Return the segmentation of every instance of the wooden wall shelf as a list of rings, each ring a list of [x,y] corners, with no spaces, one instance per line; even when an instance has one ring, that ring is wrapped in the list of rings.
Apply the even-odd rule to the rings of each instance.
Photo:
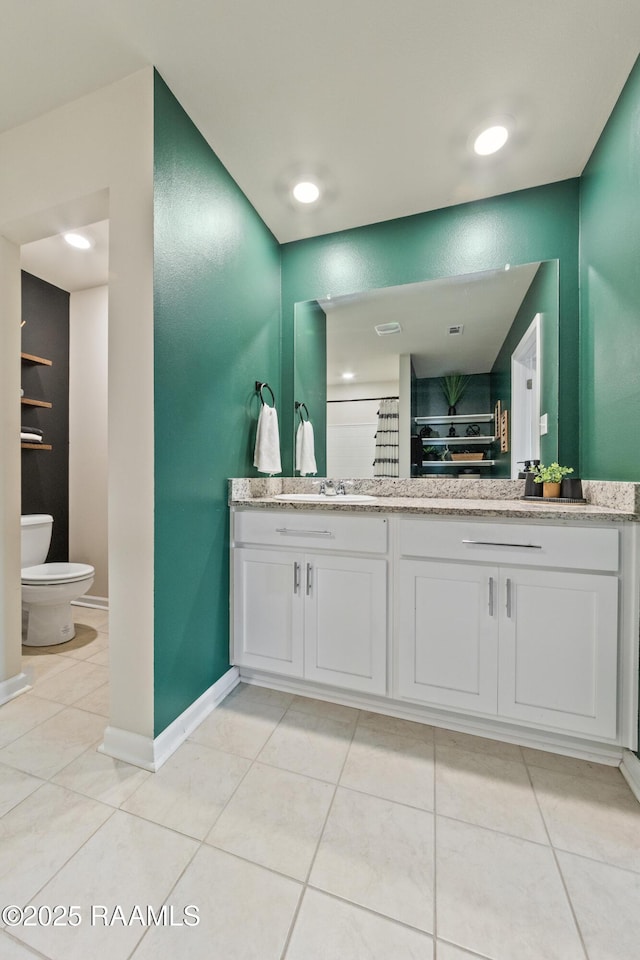
[[[21,449],[46,450],[52,450],[52,445],[48,444],[40,443],[35,443],[21,442]]]
[[[24,397],[21,397],[21,404],[40,407],[51,409],[52,407],[52,402],[42,401],[36,400]]]
[[[28,362],[39,364],[43,365],[52,366],[52,360],[48,359],[22,352],[21,355],[21,359]]]

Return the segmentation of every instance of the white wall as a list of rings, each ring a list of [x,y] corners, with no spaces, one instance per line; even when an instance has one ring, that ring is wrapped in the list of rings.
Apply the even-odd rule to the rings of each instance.
[[[327,476],[333,478],[374,478],[375,440],[379,399],[360,399],[398,396],[399,381],[330,385],[327,389]]]
[[[109,565],[111,677],[111,726],[147,738],[153,737],[153,633],[154,507],[153,354],[153,70],[149,68],[0,135],[0,236],[9,242],[0,243],[0,426],[1,455],[0,512],[2,595],[0,614],[0,668],[6,672],[20,655],[20,564],[19,535],[20,460],[19,439],[19,359],[20,287],[18,245],[109,217]]]
[[[72,293],[70,297],[69,404],[69,558],[74,562],[90,563],[95,569],[95,579],[89,594],[101,598],[108,598],[108,403],[108,287],[102,286]]]

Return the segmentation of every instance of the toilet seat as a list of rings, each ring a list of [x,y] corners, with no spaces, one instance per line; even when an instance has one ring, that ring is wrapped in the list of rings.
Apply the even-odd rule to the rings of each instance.
[[[66,563],[52,562],[23,568],[21,572],[21,580],[22,584],[38,586],[49,584],[79,582],[93,577],[95,573],[93,566],[80,563]]]

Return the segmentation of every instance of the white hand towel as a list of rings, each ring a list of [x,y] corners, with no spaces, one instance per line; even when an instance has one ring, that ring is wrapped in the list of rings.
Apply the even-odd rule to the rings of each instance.
[[[314,434],[312,425],[310,421],[301,421],[298,427],[296,435],[296,470],[298,470],[301,476],[317,473],[317,469],[314,446]]]
[[[266,403],[261,406],[257,427],[254,457],[254,465],[259,472],[269,474],[281,473],[281,464],[278,419],[275,407],[270,407]]]

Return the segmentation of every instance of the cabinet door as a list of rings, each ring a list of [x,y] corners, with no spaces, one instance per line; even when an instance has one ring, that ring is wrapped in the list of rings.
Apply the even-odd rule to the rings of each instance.
[[[303,675],[303,593],[302,584],[303,554],[278,551],[237,548],[234,552],[234,627],[233,660],[235,664],[297,677]]]
[[[616,734],[617,648],[617,602],[618,582],[615,577],[534,570],[505,569],[501,573],[500,646],[499,659],[499,711],[502,716],[536,723],[566,731],[613,738]]]
[[[398,563],[398,611],[396,622],[398,633],[398,695],[427,703],[495,714],[497,707],[497,569],[469,564],[403,560]]]
[[[378,559],[358,559],[346,556],[325,556],[308,554],[305,558],[304,578],[305,602],[305,678],[353,690],[386,694],[387,588],[386,561]]]

